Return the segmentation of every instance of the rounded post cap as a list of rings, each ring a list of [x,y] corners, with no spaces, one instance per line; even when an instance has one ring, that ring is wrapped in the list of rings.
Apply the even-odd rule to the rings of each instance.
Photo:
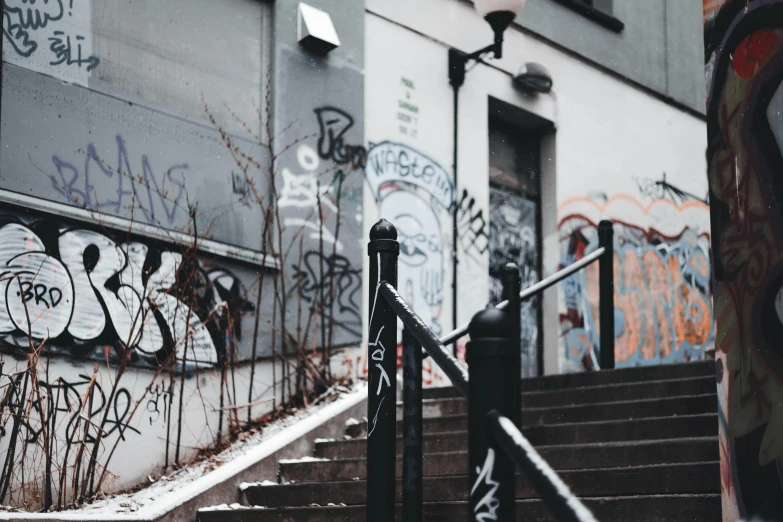
[[[510,262],[505,265],[503,269],[504,274],[509,275],[513,275],[520,276],[520,269],[518,265]]]
[[[502,338],[509,337],[511,333],[511,324],[509,316],[505,311],[498,309],[493,306],[480,311],[474,315],[469,325],[468,330],[471,340],[482,338]]]
[[[387,220],[382,218],[370,229],[370,240],[379,240],[383,239],[390,240],[397,240],[397,231],[394,225]]]
[[[599,229],[610,229],[614,226],[612,221],[607,219],[604,219],[599,222]]]

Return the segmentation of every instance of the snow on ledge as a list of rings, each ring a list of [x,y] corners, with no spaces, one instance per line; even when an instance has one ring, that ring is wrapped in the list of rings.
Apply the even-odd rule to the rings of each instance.
[[[324,406],[310,410],[300,410],[301,414],[281,421],[293,419],[295,422],[264,437],[245,453],[198,477],[169,492],[162,494],[148,505],[144,505],[134,512],[125,514],[116,514],[117,503],[111,501],[97,509],[87,506],[83,509],[48,513],[35,513],[13,512],[0,513],[0,520],[80,521],[98,521],[151,522],[165,515],[187,502],[273,454],[321,425],[325,422],[358,404],[367,397],[367,382],[360,382],[355,385],[350,393],[345,393],[332,402]],[[294,460],[300,462],[310,459],[317,461],[329,460],[310,457]],[[126,502],[131,502],[132,497],[125,497],[120,495],[116,498]],[[198,508],[205,511],[210,508]],[[217,505],[211,509],[219,509]]]

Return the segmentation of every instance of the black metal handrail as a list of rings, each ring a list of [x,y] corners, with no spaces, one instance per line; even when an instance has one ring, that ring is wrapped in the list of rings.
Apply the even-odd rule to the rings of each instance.
[[[423,321],[409,306],[396,290],[388,282],[379,282],[379,289],[380,293],[413,336],[446,374],[460,393],[467,398],[468,392],[468,372],[427,326]]]
[[[522,291],[518,267],[508,264],[502,275],[504,302],[476,313],[470,323],[439,339],[396,291],[398,246],[395,228],[388,221],[381,220],[371,230],[368,253],[371,257],[370,275],[369,374],[367,465],[367,520],[376,522],[394,521],[396,402],[387,398],[396,396],[396,339],[397,317],[403,321],[403,521],[420,522],[423,514],[422,477],[423,462],[421,361],[423,353],[430,354],[469,403],[469,460],[471,520],[514,521],[515,504],[514,491],[515,477],[514,463],[527,474],[537,491],[559,520],[567,522],[595,522],[590,512],[537,453],[520,431],[520,359],[521,301],[546,289],[593,262],[599,261],[599,297],[601,369],[614,368],[613,256],[611,223],[603,220],[599,226],[599,248],[584,258]],[[467,358],[473,379],[445,346],[468,333]],[[510,458],[497,458],[502,453]]]
[[[601,258],[606,251],[606,248],[600,247],[590,254],[580,260],[534,284],[520,292],[519,296],[521,300],[527,299],[558,283],[569,276]],[[442,345],[448,345],[467,334],[469,323],[465,323],[451,332],[440,338],[439,340]],[[509,303],[507,299],[494,306],[500,309],[505,309]]]
[[[560,522],[597,522],[593,515],[562,481],[559,476],[538,453],[511,420],[503,416],[496,410],[491,410],[487,415],[488,429],[503,450],[526,475],[530,480],[534,487],[544,499],[554,499],[546,503]]]

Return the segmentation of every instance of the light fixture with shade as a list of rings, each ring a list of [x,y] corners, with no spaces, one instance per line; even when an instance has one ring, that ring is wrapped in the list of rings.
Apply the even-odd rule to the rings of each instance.
[[[476,0],[474,6],[476,10],[491,26],[495,35],[495,40],[493,45],[494,57],[498,58],[502,57],[502,50],[503,34],[507,28],[513,21],[525,5],[527,0]]]
[[[470,54],[454,49],[449,49],[449,79],[452,86],[460,87],[464,82],[466,67],[470,60],[480,60],[484,55],[492,53],[495,58],[502,58],[503,35],[505,31],[514,20],[526,4],[526,0],[475,0],[474,5],[477,12],[488,22],[494,33],[494,39],[493,43]]]

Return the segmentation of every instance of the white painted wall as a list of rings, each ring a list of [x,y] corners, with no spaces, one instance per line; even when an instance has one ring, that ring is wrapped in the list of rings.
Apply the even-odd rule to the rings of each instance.
[[[543,142],[543,277],[556,271],[561,261],[558,207],[569,198],[587,196],[602,199],[622,194],[633,195],[643,206],[648,204],[636,178],[660,179],[665,171],[668,181],[686,191],[703,196],[707,192],[705,153],[706,135],[704,122],[521,31],[517,26],[506,31],[503,58],[472,68],[460,93],[459,152],[459,194],[466,188],[488,216],[488,97],[492,97],[556,123],[556,133]],[[447,166],[451,166],[453,121],[452,116],[452,92],[447,73],[447,52],[450,45],[468,53],[492,42],[492,31],[468,4],[451,0],[431,0],[427,2],[368,0],[366,27],[366,135],[369,142],[392,140],[403,142]],[[487,300],[487,255],[476,264],[463,259],[459,269],[459,323],[466,322]],[[545,292],[544,310],[545,373],[575,369],[564,364],[558,337],[558,289]],[[532,61],[546,65],[555,83],[551,95],[529,96],[512,87],[511,76],[519,63]],[[401,76],[414,82],[413,100],[419,108],[418,136],[401,136],[398,130],[397,102],[403,95]],[[451,264],[444,266],[444,330],[452,329],[450,305]],[[368,190],[365,194],[365,233],[378,217],[377,206]],[[450,244],[451,220],[445,213],[440,222],[446,246]]]

